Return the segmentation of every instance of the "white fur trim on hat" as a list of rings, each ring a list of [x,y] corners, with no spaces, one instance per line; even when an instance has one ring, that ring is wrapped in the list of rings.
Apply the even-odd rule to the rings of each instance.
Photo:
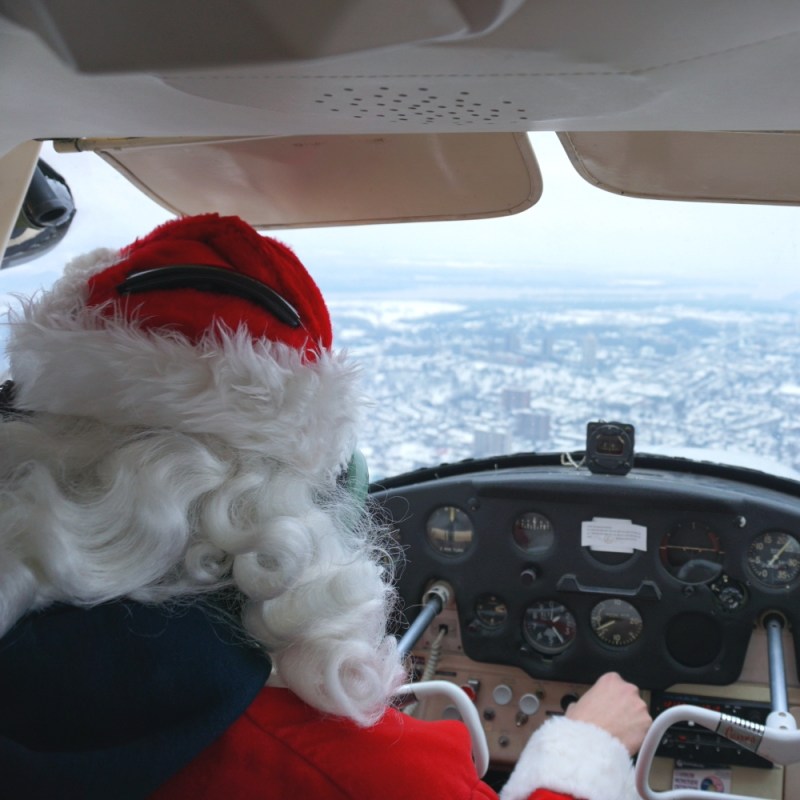
[[[629,754],[622,742],[601,728],[592,724],[563,717],[553,717],[530,737],[508,781],[500,794],[501,800],[526,800],[536,788],[543,788],[588,800],[633,800],[639,797],[634,788],[634,772]]]
[[[357,369],[341,354],[323,352],[312,362],[295,349],[266,340],[254,340],[247,330],[211,334],[196,345],[177,333],[144,331],[125,321],[114,321],[85,306],[86,277],[113,262],[116,255],[110,251],[98,251],[71,265],[51,291],[28,303],[12,322],[8,348],[12,376],[16,383],[16,402],[20,409],[89,417],[111,425],[171,429],[193,434],[217,436],[237,449],[254,450],[298,470],[315,480],[327,480],[346,464],[355,447],[357,419],[361,403],[357,382]]]

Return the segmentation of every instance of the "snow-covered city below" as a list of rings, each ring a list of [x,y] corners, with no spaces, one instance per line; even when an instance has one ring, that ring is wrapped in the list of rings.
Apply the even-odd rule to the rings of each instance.
[[[796,210],[790,207],[641,201],[596,191],[578,177],[553,134],[532,135],[546,181],[542,199],[531,212],[496,219],[282,231],[274,235],[294,248],[322,289],[334,320],[335,342],[362,365],[363,389],[371,401],[359,441],[374,480],[466,458],[522,452],[559,453],[584,449],[588,421],[612,420],[635,425],[636,450],[731,463],[800,479],[800,288]],[[69,181],[79,210],[64,242],[37,260],[1,272],[0,308],[50,285],[70,259],[99,246],[120,247],[170,217],[101,160],[76,158],[47,150],[47,158]]]
[[[800,480],[800,298],[794,294],[760,300],[750,289],[700,281],[652,282],[593,276],[585,271],[538,278],[517,271],[437,270],[421,267],[391,276],[380,270],[324,270],[317,276],[333,317],[336,348],[344,348],[361,368],[362,388],[369,401],[359,443],[374,481],[416,469],[470,458],[523,452],[560,453],[584,449],[589,421],[611,420],[635,425],[636,451],[688,457],[743,466]],[[11,268],[3,275],[7,303],[25,276]]]
[[[535,292],[460,292],[430,291],[414,299],[379,293],[364,297],[329,295],[337,342],[363,367],[363,388],[371,400],[360,446],[368,458],[372,480],[460,459],[518,452],[564,452],[584,449],[587,421],[604,419],[634,424],[637,451],[690,457],[739,465],[800,479],[800,314],[794,298],[764,301],[714,288],[694,291],[628,287],[611,291],[573,285],[569,288],[541,287]]]

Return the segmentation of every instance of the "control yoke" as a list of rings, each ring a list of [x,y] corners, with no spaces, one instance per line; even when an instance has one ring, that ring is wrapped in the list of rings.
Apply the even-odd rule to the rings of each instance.
[[[653,792],[649,785],[649,773],[658,746],[666,730],[675,723],[687,721],[698,724],[777,764],[787,764],[800,761],[800,731],[796,730],[796,722],[789,712],[782,642],[783,619],[777,613],[764,617],[768,646],[770,690],[772,711],[763,725],[697,706],[681,705],[667,709],[656,718],[646,736],[639,753],[635,774],[637,791],[644,800],[708,800],[709,792],[692,789],[683,789]],[[714,800],[755,800],[748,796],[725,793],[713,793]]]
[[[447,681],[437,680],[429,680],[405,685],[396,690],[396,698],[404,697],[422,700],[432,696],[443,696],[456,707],[462,720],[466,724],[471,738],[473,758],[478,776],[483,777],[489,768],[489,751],[485,733],[477,710],[474,703],[461,688]],[[408,655],[424,633],[430,623],[448,604],[451,596],[451,590],[445,582],[437,581],[423,595],[423,609],[398,644],[398,651],[404,656]]]
[[[404,657],[408,655],[424,633],[430,623],[443,609],[450,601],[451,591],[445,582],[437,581],[423,595],[423,608],[415,620],[398,643],[398,652]]]

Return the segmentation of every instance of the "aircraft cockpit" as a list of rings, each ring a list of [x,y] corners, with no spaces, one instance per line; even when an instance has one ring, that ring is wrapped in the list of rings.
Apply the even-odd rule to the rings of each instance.
[[[362,365],[365,393],[373,399],[358,445],[370,467],[367,507],[387,530],[400,603],[393,628],[411,680],[396,699],[396,706],[419,720],[462,720],[470,730],[475,764],[499,791],[533,731],[566,711],[602,674],[614,671],[640,688],[656,721],[637,762],[637,788],[644,800],[699,800],[709,792],[737,800],[800,799],[800,399],[800,237],[800,10],[794,2],[675,2],[648,9],[633,0],[554,2],[446,0],[276,4],[258,0],[218,3],[106,4],[43,0],[0,4],[0,253],[0,291],[5,307],[53,281],[67,260],[95,246],[118,247],[170,217],[212,212],[238,216],[302,254],[328,301],[338,342]]]
[[[770,670],[778,670],[784,712],[797,709],[797,596],[800,585],[800,489],[796,482],[768,477],[753,470],[633,453],[633,425],[597,421],[588,426],[586,450],[558,456],[521,455],[443,465],[393,477],[374,487],[373,496],[390,520],[402,552],[399,585],[412,624],[407,635],[416,673],[457,684],[472,698],[481,716],[493,765],[513,765],[532,728],[551,715],[560,714],[601,674],[613,670],[647,690],[654,716],[680,705],[698,706],[764,726],[772,710]],[[779,770],[736,738],[727,740],[690,719],[670,727],[658,745],[652,777],[653,788],[730,787],[733,776],[737,794],[781,792],[795,780],[792,766]],[[458,708],[445,697],[422,700],[416,712],[428,718],[461,717]]]

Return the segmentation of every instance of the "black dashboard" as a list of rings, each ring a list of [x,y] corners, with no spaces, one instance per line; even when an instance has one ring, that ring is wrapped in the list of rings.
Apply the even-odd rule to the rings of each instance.
[[[635,469],[625,476],[596,474],[542,458],[473,462],[405,475],[371,488],[374,500],[384,509],[405,555],[399,570],[399,588],[407,619],[412,622],[430,583],[441,579],[453,588],[464,655],[476,662],[516,666],[535,679],[589,683],[611,669],[645,689],[664,689],[676,683],[724,685],[738,680],[753,629],[766,612],[776,612],[795,630],[800,619],[800,484],[753,472],[676,459],[638,458]]]

